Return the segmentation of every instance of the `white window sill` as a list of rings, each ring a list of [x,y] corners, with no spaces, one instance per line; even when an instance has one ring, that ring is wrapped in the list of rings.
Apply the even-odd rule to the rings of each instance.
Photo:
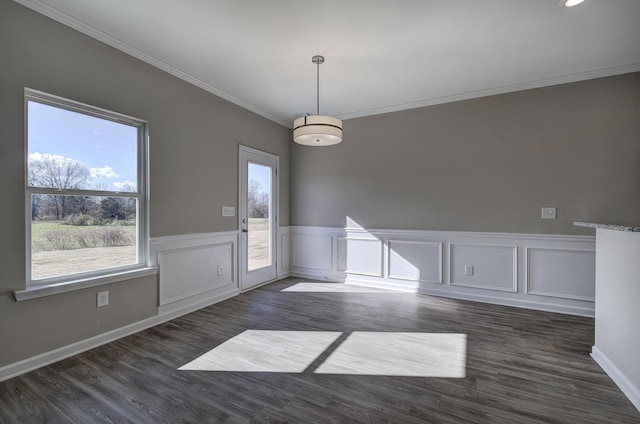
[[[14,291],[14,296],[17,301],[23,301],[78,290],[112,283],[158,274],[158,268],[154,267],[148,267],[129,271],[119,272],[98,277],[76,280],[53,284],[30,287],[23,290],[18,290]]]

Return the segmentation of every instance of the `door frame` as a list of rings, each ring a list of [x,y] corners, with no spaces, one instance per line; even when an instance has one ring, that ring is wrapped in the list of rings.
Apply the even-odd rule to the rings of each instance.
[[[279,220],[280,192],[279,165],[279,156],[262,150],[239,144],[238,153],[238,262],[238,286],[241,292],[245,292],[277,280],[279,266],[278,261],[279,242],[278,238]],[[248,213],[245,209],[245,202],[242,198],[244,178],[243,173],[243,160],[245,154],[256,155],[275,162],[275,168],[273,174],[272,190],[276,190],[272,195],[272,214],[274,215],[273,226],[271,237],[271,253],[273,261],[274,273],[273,277],[250,286],[246,287],[244,283],[245,270],[247,265],[245,251],[247,247],[247,237],[245,232],[243,232],[243,217]]]

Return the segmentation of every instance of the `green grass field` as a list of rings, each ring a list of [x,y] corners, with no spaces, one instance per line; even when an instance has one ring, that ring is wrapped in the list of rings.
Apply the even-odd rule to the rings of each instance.
[[[33,221],[31,229],[32,248],[32,252],[77,249],[89,247],[85,243],[92,243],[96,245],[90,247],[104,247],[105,243],[104,239],[107,232],[112,231],[106,236],[111,236],[111,243],[121,241],[116,245],[123,245],[122,241],[126,239],[132,240],[124,245],[131,245],[135,244],[136,236],[136,225],[125,225],[111,224],[99,226],[98,225],[80,226],[66,225],[60,221]],[[110,244],[108,238],[106,244]],[[83,241],[86,245],[81,245]]]

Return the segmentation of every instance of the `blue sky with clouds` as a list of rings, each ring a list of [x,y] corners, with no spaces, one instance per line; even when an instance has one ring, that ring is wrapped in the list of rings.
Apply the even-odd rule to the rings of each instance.
[[[116,191],[126,191],[126,184],[136,187],[137,175],[137,143],[138,129],[132,126],[86,115],[28,100],[28,153],[30,158],[37,158],[43,155],[52,155],[78,161],[90,169],[92,177],[89,189],[97,188]]]
[[[270,167],[263,165],[249,162],[248,167],[248,181],[257,180],[261,185],[262,190],[260,191],[267,192],[270,190],[271,176],[271,171]]]

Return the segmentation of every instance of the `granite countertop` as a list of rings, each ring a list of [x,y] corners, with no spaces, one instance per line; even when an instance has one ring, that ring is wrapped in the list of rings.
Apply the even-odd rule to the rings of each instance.
[[[640,225],[635,225],[612,223],[606,223],[584,222],[575,221],[572,223],[576,226],[601,229],[605,229],[621,231],[634,232],[640,232]]]

